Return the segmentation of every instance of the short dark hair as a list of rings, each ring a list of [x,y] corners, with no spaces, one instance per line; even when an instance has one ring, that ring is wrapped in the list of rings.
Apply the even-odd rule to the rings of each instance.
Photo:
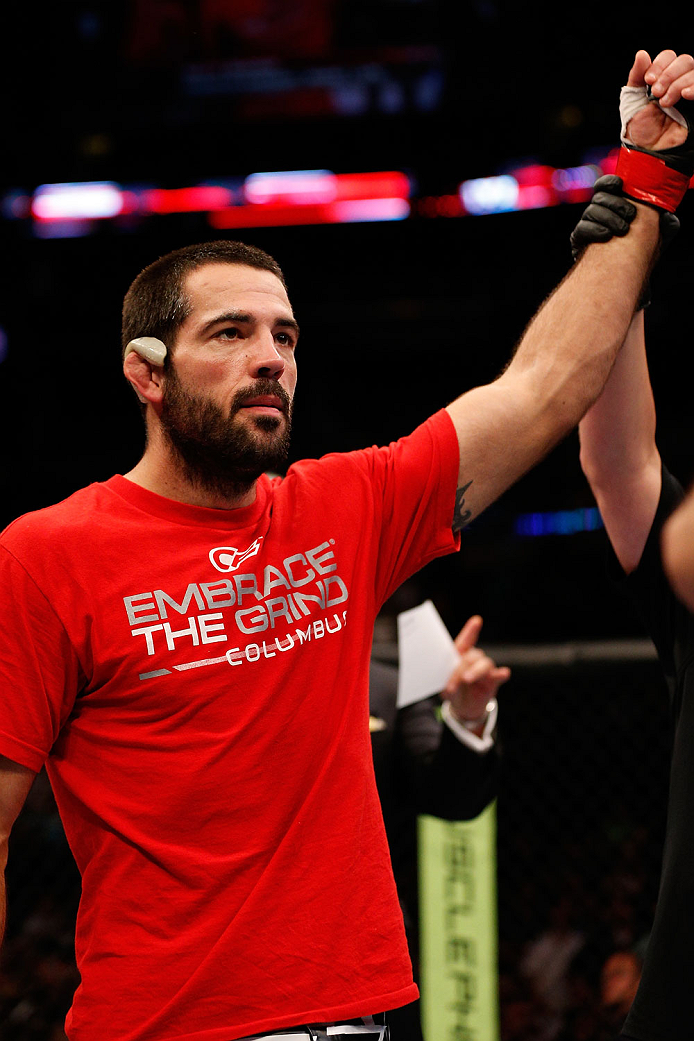
[[[191,271],[211,263],[224,263],[245,265],[270,271],[277,277],[286,290],[286,283],[281,269],[275,260],[261,249],[239,242],[220,240],[187,246],[164,255],[143,269],[132,282],[124,298],[122,317],[122,352],[133,338],[144,336],[159,338],[171,351],[176,333],[190,312],[190,303],[183,290],[184,279]]]

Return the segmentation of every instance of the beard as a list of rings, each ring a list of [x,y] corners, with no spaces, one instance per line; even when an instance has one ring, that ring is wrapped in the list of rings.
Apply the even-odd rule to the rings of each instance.
[[[186,479],[195,486],[226,498],[234,498],[247,493],[261,474],[268,470],[281,470],[287,458],[290,438],[292,402],[284,388],[273,379],[258,379],[249,387],[235,395],[227,411],[211,400],[198,396],[184,388],[173,366],[166,372],[166,382],[160,417],[164,436],[172,449]],[[247,401],[270,393],[281,400],[284,411],[282,416],[260,415],[239,418],[238,414]]]

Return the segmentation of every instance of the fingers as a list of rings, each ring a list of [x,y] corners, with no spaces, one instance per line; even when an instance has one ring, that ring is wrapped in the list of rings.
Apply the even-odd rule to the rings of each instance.
[[[629,231],[630,223],[636,212],[636,208],[625,199],[618,199],[597,193],[584,212],[572,235],[572,241],[582,242],[605,241],[613,235],[624,236]]]
[[[461,630],[455,640],[455,646],[458,652],[461,656],[471,648],[474,647],[480,634],[483,622],[482,617],[478,615],[474,615],[470,617]]]
[[[459,690],[463,687],[470,687],[491,678],[497,685],[510,677],[510,671],[507,667],[497,668],[493,660],[486,655],[480,648],[473,647],[466,652],[446,683],[444,692],[447,696]]]
[[[611,193],[615,192],[617,193],[621,192],[623,185],[622,178],[616,175],[607,174],[600,177],[596,180],[593,186],[594,192],[600,190]]]
[[[628,222],[631,222],[636,214],[636,208],[633,203],[624,197],[612,195],[607,192],[597,191],[592,198],[592,205],[596,207],[596,215],[593,219],[599,220],[610,219],[610,214],[614,215],[625,224],[624,233],[628,230]]]
[[[468,666],[462,677],[464,683],[470,686],[477,684],[483,685],[485,690],[489,695],[510,677],[510,669],[506,667],[496,667],[494,661],[483,655],[482,658]]]
[[[627,83],[628,86],[643,86],[646,81],[644,77],[651,64],[651,60],[649,54],[644,50],[639,50],[635,56],[634,62],[630,71]]]
[[[677,57],[676,52],[670,49],[659,52],[659,53],[648,68],[643,72],[643,81],[648,85],[653,85],[662,73]],[[643,52],[638,52],[637,57]]]
[[[601,224],[589,219],[582,219],[573,230],[570,239],[573,248],[579,250],[585,246],[595,242],[603,242],[608,241],[612,238],[614,233],[611,228],[604,223]]]
[[[483,652],[479,651],[474,657],[470,654],[461,671],[461,680],[466,684],[471,685],[476,683],[491,673],[495,667],[493,662]]]
[[[671,50],[666,50],[659,53],[650,66],[643,74],[644,82],[650,86],[651,92],[664,107],[675,105],[681,98],[688,100],[694,99],[694,58],[688,54],[677,55]]]
[[[475,678],[494,667],[494,662],[486,656],[482,650],[476,647],[471,647],[462,653],[460,661],[451,674],[444,689],[444,694],[449,695],[460,690],[463,686],[470,685],[471,682],[475,682]],[[471,681],[468,676],[474,676]]]
[[[483,623],[481,616],[473,615],[464,625],[455,641],[456,648],[460,656],[460,660],[447,682],[443,693],[444,697],[450,699],[463,717],[476,718],[483,710],[487,700],[495,695],[500,685],[510,678],[511,673],[509,667],[500,667],[476,645]]]
[[[491,678],[494,684],[494,691],[498,690],[498,687],[509,680],[511,676],[511,669],[508,667],[496,667]]]

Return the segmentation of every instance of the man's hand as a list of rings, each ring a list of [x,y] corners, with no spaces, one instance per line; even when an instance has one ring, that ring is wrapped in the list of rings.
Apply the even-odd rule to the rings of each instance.
[[[627,87],[650,87],[651,93],[660,104],[647,104],[633,115],[628,124],[628,138],[636,147],[656,150],[668,150],[683,144],[687,137],[687,128],[674,121],[659,106],[672,107],[681,99],[694,101],[694,58],[687,54],[677,56],[673,50],[665,50],[659,53],[653,62],[646,50],[638,50],[627,81]]]
[[[511,673],[509,667],[498,667],[476,644],[484,621],[478,614],[468,619],[456,638],[455,644],[461,659],[451,675],[442,694],[443,698],[449,700],[453,716],[463,723],[480,720],[484,725],[487,703],[495,696],[499,686],[510,678]]]

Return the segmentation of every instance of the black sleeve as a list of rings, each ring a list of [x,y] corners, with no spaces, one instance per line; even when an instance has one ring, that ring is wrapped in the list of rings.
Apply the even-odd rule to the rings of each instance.
[[[499,753],[496,745],[486,753],[478,753],[459,740],[438,717],[436,710],[437,699],[427,699],[399,710],[396,724],[401,763],[408,775],[417,811],[449,820],[467,820],[476,817],[496,795],[498,787]]]
[[[691,658],[694,647],[694,617],[674,595],[665,575],[662,564],[660,538],[663,525],[683,497],[682,487],[663,466],[661,495],[653,524],[638,566],[631,574],[625,575],[612,552],[610,566],[613,576],[626,591],[638,611],[647,632],[653,641],[671,692],[675,688],[677,676]]]

